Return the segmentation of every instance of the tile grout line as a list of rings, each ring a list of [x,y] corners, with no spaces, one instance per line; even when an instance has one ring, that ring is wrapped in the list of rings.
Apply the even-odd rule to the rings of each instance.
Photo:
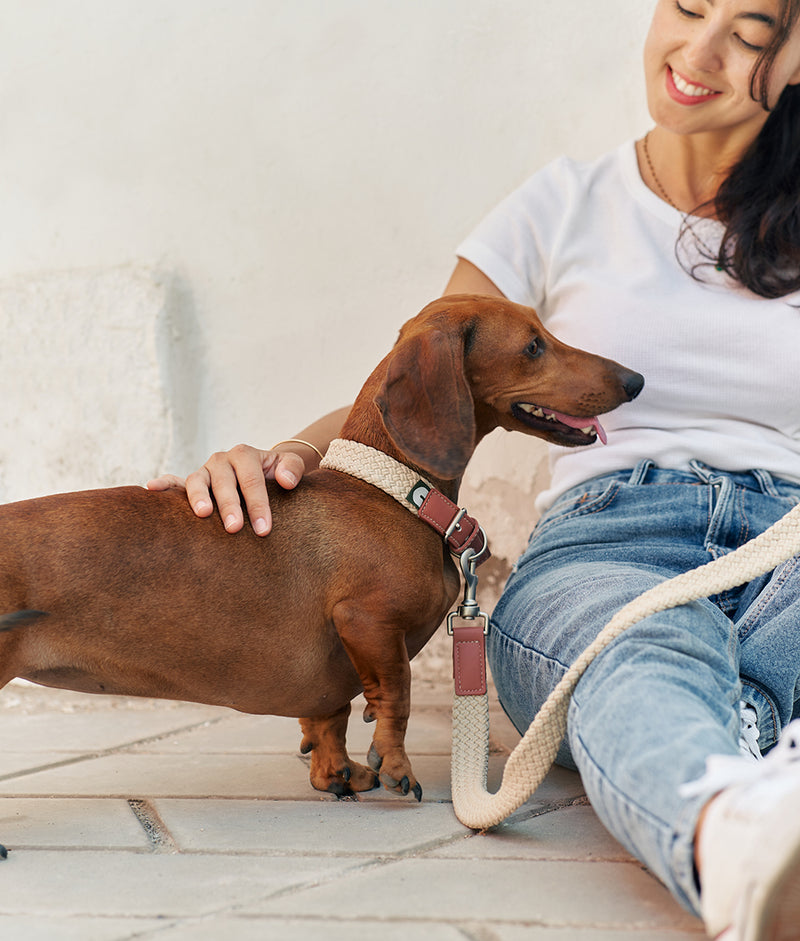
[[[134,740],[115,746],[90,752],[86,752],[76,756],[0,775],[0,782],[14,780],[44,771],[52,770],[124,752],[135,747],[160,741],[174,735],[178,735],[221,722],[226,720],[228,716],[222,716],[214,719],[208,719],[161,733]]]
[[[355,874],[375,869],[386,869],[445,846],[467,839],[472,839],[480,835],[480,831],[468,831],[463,834],[455,834],[428,841],[391,854],[376,856],[327,876],[297,883],[259,897],[257,901],[264,902],[299,895],[311,889],[348,879]],[[557,801],[534,810],[523,819],[527,819],[579,803],[586,802],[584,795],[578,797]],[[246,902],[238,902],[223,906],[208,914],[217,917],[227,915],[233,916],[255,900],[251,899]],[[342,859],[353,858],[342,855]]]

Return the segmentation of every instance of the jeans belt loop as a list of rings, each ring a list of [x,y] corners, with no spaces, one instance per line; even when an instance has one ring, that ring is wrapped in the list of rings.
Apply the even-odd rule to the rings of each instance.
[[[655,462],[651,459],[643,459],[635,466],[628,481],[628,485],[636,486],[644,484],[649,470],[653,467]]]
[[[771,474],[767,470],[761,469],[753,469],[751,473],[758,483],[763,494],[773,497],[780,497],[773,478]]]
[[[716,475],[712,469],[703,463],[695,459],[689,461],[690,468],[697,478],[703,483],[708,484],[712,484],[715,479],[718,479],[718,475]]]

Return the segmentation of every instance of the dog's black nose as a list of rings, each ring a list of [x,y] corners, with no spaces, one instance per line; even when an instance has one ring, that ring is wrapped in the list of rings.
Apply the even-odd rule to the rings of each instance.
[[[626,375],[623,381],[623,387],[627,395],[629,400],[636,398],[643,388],[645,380],[641,374],[626,370]]]

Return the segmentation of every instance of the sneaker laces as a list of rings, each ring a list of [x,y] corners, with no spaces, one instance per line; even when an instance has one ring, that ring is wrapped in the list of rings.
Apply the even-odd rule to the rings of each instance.
[[[740,704],[740,724],[739,747],[740,753],[759,761],[764,760],[758,745],[759,732],[757,724],[758,715],[754,707],[742,700]]]
[[[679,789],[680,796],[687,798],[703,795],[711,796],[733,785],[746,784],[781,772],[789,763],[800,762],[800,718],[786,726],[779,741],[762,761],[747,759],[742,755],[710,755],[706,761],[706,771],[700,778],[681,785]]]

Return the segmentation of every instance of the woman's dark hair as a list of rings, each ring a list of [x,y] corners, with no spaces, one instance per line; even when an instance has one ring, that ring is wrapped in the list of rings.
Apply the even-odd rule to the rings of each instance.
[[[769,80],[776,57],[785,44],[800,15],[800,0],[784,0],[773,40],[760,55],[751,77],[751,94],[770,114],[759,135],[721,185],[711,205],[717,218],[725,225],[725,231],[717,257],[709,260],[759,296],[775,298],[800,290],[800,86],[787,86],[772,109],[768,100]],[[691,232],[691,223],[687,222],[686,229]]]

